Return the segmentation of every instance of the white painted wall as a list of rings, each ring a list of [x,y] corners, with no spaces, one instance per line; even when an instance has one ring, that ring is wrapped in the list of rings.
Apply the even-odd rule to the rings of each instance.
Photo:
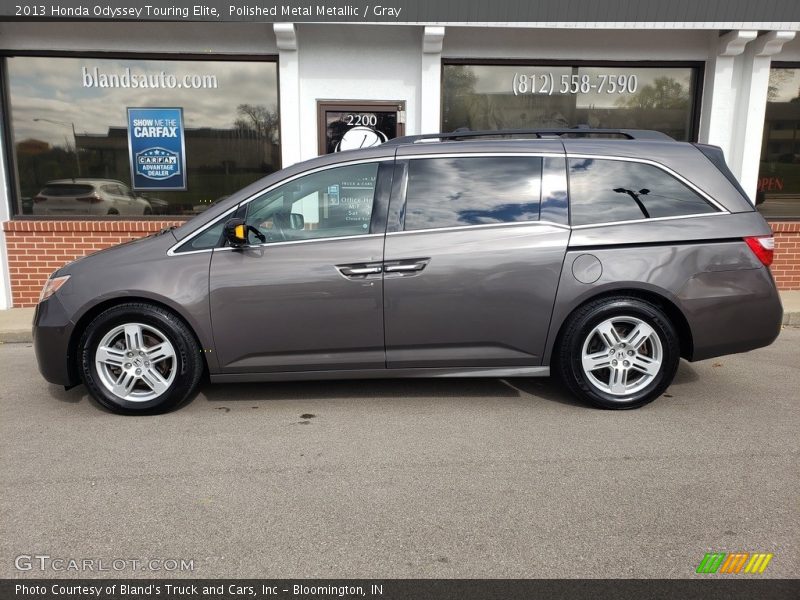
[[[719,146],[723,151],[729,166],[733,167],[731,160],[734,154],[734,127],[743,79],[743,61],[742,56],[748,44],[756,39],[758,32],[754,30],[735,30],[710,40],[709,59],[706,64],[703,88],[699,136],[699,141]]]
[[[772,57],[772,61],[800,62],[800,33],[797,33],[794,39],[784,44],[780,52],[776,55]]]
[[[296,24],[298,45],[300,92],[300,132],[284,131],[283,135],[298,135],[300,140],[300,158],[304,160],[318,155],[317,119],[317,100],[361,100],[406,101],[406,134],[414,134],[420,131],[420,88],[422,52],[422,27],[405,26],[353,25],[334,26],[311,24]]]

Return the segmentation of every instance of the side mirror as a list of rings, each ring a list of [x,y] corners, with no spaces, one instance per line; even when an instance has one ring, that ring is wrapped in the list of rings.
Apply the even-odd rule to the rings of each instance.
[[[293,230],[300,230],[304,229],[304,218],[302,214],[298,213],[291,213],[289,220],[289,228]]]
[[[248,245],[248,235],[247,237],[248,228],[244,220],[240,218],[232,218],[225,223],[223,234],[226,241],[233,247],[239,247]]]

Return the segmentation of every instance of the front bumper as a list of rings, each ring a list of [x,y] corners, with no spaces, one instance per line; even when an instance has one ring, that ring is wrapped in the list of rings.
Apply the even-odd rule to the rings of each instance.
[[[69,354],[69,341],[75,325],[69,318],[56,293],[37,306],[34,317],[33,326],[33,344],[40,373],[48,382],[69,387],[76,385],[80,382],[75,369],[71,369],[72,358]]]

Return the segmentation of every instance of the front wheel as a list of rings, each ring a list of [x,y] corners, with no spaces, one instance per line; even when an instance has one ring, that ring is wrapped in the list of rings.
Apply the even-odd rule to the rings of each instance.
[[[555,355],[556,369],[564,382],[574,395],[598,407],[613,409],[628,409],[643,406],[662,394],[673,380],[679,363],[680,351],[678,336],[672,323],[659,307],[640,299],[631,297],[613,297],[594,301],[576,311],[568,320]]]
[[[117,413],[134,414],[164,412],[179,406],[196,388],[203,370],[199,347],[192,333],[184,323],[172,313],[153,305],[137,303],[126,303],[108,309],[94,319],[83,334],[80,344],[80,361],[82,378],[92,396],[102,405]]]

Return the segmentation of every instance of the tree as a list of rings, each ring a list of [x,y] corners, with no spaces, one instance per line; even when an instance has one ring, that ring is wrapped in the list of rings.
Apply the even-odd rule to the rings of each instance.
[[[624,107],[631,108],[654,109],[687,109],[690,100],[689,91],[678,81],[670,77],[658,77],[650,84],[645,85],[629,97],[620,99],[617,104]]]
[[[782,87],[785,83],[793,78],[794,73],[792,69],[781,69],[775,68],[770,70],[770,75],[768,89],[768,101],[771,102],[779,101],[779,95]]]
[[[272,111],[263,105],[241,104],[237,106],[237,118],[234,122],[234,126],[237,130],[254,132],[258,138],[264,138],[270,141],[278,143],[277,137],[279,125],[279,119],[276,111]]]

